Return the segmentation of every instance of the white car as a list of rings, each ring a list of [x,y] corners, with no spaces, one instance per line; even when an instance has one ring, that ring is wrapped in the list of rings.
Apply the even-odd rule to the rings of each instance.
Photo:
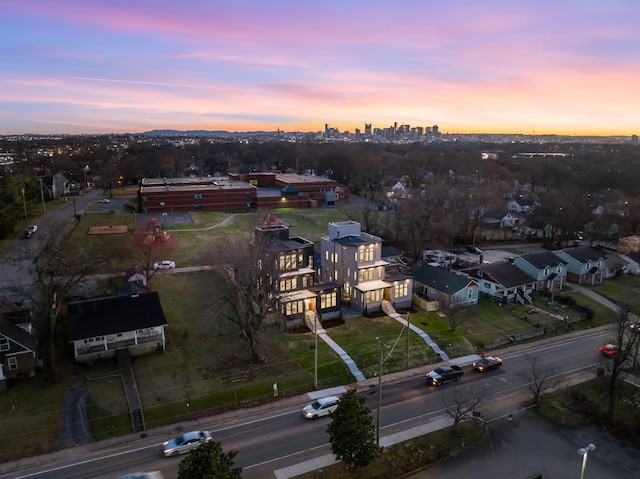
[[[157,270],[166,270],[173,269],[176,267],[175,262],[166,260],[163,261],[154,263],[153,268]]]
[[[102,198],[97,202],[102,203],[110,203],[110,199],[106,198]]]
[[[303,408],[303,414],[306,418],[311,419],[327,415],[334,411],[338,406],[340,398],[336,396],[331,396],[327,397],[321,398],[308,405]]]
[[[187,453],[203,444],[207,442],[213,441],[212,434],[208,431],[190,431],[182,434],[170,440],[163,443],[163,452],[165,456],[169,456]]]

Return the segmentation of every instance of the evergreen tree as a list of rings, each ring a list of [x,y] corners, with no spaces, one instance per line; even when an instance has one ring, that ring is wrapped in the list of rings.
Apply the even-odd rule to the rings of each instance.
[[[237,451],[231,451],[224,453],[220,442],[212,441],[203,444],[194,450],[184,459],[179,464],[178,479],[240,479],[242,476],[242,468],[234,467],[233,460],[237,454]]]
[[[332,450],[337,459],[344,462],[349,467],[362,468],[373,462],[382,450],[376,443],[375,432],[371,412],[366,405],[366,398],[359,395],[355,389],[351,389],[343,395],[339,404],[335,411],[331,414],[332,420],[327,429]]]

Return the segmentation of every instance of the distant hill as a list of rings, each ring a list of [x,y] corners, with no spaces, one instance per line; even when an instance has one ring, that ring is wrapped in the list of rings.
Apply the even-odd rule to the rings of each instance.
[[[159,136],[190,137],[238,137],[257,136],[261,137],[268,136],[278,136],[278,131],[259,131],[237,132],[233,132],[222,130],[209,131],[207,130],[189,130],[185,131],[166,129],[158,129],[141,133],[141,135],[148,136]],[[280,132],[281,135],[284,132]]]

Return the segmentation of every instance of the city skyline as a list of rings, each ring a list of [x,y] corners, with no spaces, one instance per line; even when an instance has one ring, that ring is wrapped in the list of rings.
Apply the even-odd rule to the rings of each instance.
[[[565,135],[636,135],[640,129],[640,93],[637,88],[640,18],[632,0],[606,2],[557,0],[530,3],[462,0],[451,4],[370,1],[306,3],[292,0],[219,2],[189,0],[179,3],[143,0],[106,2],[69,0],[5,2],[1,19],[3,67],[0,71],[0,135],[133,133],[158,129],[250,131],[323,131],[326,123],[342,131],[363,130],[365,123],[384,129],[394,123],[425,127],[438,125],[442,133],[560,134]]]

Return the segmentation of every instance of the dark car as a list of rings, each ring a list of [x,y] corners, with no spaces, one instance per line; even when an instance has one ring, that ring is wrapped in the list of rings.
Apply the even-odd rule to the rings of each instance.
[[[482,250],[476,246],[474,245],[470,245],[466,248],[468,252],[475,254],[481,254],[482,252]]]
[[[607,357],[611,357],[616,354],[616,353],[618,349],[617,345],[611,344],[607,344],[600,347],[599,348],[600,353],[605,356]]]
[[[483,358],[473,363],[473,369],[480,372],[484,372],[486,371],[500,368],[504,362],[498,357],[488,356]]]

